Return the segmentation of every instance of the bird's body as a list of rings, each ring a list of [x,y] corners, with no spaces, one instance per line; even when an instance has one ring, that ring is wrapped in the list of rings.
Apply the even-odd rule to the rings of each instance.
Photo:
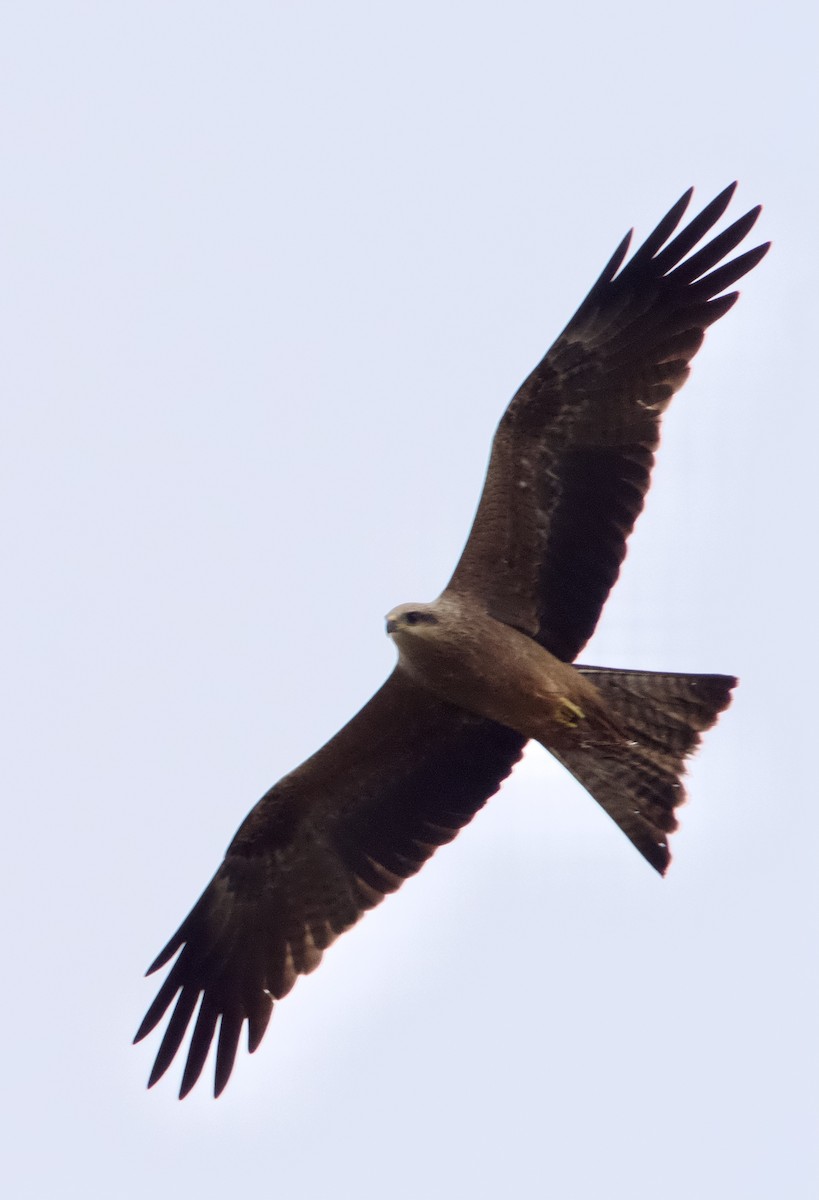
[[[647,494],[663,412],[685,380],[706,328],[728,312],[738,296],[724,291],[761,261],[767,244],[723,261],[747,235],[760,211],[752,210],[700,247],[731,201],[732,185],[672,238],[691,197],[686,193],[624,266],[630,238],[625,238],[567,327],[516,394],[500,421],[476,518],[456,570],[437,602],[400,606],[388,616],[388,630],[399,648],[399,664],[378,692],[328,743],[266,793],[240,826],[217,873],[150,970],[174,961],[136,1036],[141,1040],[173,1006],[149,1083],[165,1073],[193,1022],[180,1093],[185,1096],[201,1074],[211,1044],[216,1038],[215,1094],[229,1079],[244,1023],[251,1052],[259,1045],[276,1001],[318,964],[326,947],[458,833],[507,777],[529,739],[539,740],[579,780],[651,864],[664,873],[670,860],[667,835],[676,827],[685,760],[729,702],[734,678],[581,666],[575,662],[596,626]]]
[[[597,687],[570,664],[562,662],[531,638],[511,626],[494,619],[473,602],[446,593],[434,603],[401,605],[387,617],[387,628],[399,651],[399,668],[434,696],[475,716],[486,718],[515,730],[528,740],[534,739],[553,751],[581,744],[591,736],[602,737],[607,731],[612,738],[618,731]]]

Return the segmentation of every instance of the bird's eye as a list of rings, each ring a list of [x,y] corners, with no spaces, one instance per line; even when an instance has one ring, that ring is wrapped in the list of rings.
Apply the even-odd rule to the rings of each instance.
[[[403,621],[410,626],[416,626],[420,624],[437,624],[439,619],[431,613],[414,610],[410,610],[404,614]]]

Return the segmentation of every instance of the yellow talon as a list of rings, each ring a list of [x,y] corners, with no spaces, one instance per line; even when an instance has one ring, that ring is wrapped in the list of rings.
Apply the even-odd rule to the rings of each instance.
[[[555,717],[561,724],[574,729],[585,717],[585,713],[576,705],[565,697],[561,697],[555,711]]]

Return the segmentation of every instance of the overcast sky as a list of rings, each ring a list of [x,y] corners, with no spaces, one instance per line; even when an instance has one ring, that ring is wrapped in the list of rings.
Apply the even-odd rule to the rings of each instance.
[[[668,17],[652,2],[574,7],[529,3],[84,3],[27,1],[0,6],[0,340],[4,797],[3,1180],[14,1199],[249,1195],[607,1200],[803,1200],[817,1188],[817,668],[817,20],[807,4],[688,3]],[[382,616],[395,603],[437,595],[469,531],[495,425],[517,385],[557,335],[629,225],[642,237],[691,182],[698,207],[738,177],[734,216],[763,201],[759,232],[775,249],[745,282],[741,303],[712,332],[670,414],[648,504],[586,662],[739,674],[742,688],[695,762],[671,871],[662,882],[577,784],[537,747],[468,830],[335,947],[278,1009],[260,1052],[241,1056],[226,1095],[214,1103],[209,1080],[179,1105],[177,1070],[150,1093],[143,1088],[158,1041],[128,1045],[156,986],[140,975],[196,899],[252,802],[349,719],[393,665]]]

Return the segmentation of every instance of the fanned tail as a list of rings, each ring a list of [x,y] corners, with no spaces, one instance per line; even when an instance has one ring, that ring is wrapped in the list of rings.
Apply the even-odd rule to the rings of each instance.
[[[701,734],[709,729],[728,705],[737,680],[732,676],[661,673],[578,666],[577,670],[597,688],[622,736],[587,741],[579,748],[562,749],[555,755],[609,814],[653,867],[664,875],[670,861],[668,835],[678,826],[675,810],[687,797],[681,780],[686,758],[696,750]]]

